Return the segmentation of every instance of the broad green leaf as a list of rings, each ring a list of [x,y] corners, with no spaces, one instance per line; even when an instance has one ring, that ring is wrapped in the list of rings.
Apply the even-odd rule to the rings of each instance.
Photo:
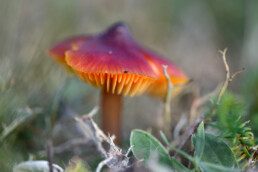
[[[130,145],[133,146],[132,149],[133,155],[139,160],[144,159],[145,162],[149,159],[151,154],[155,152],[159,153],[158,154],[158,156],[159,162],[163,164],[171,167],[172,165],[171,158],[169,154],[163,145],[154,137],[148,133],[142,130],[140,130],[136,129],[138,130],[134,130],[131,132],[130,141]]]
[[[236,167],[237,165],[235,157],[233,153],[226,143],[221,139],[220,138],[210,134],[205,133],[205,146],[201,157],[200,157],[202,162],[205,162],[222,166],[227,167]],[[192,140],[195,147],[196,149],[197,147],[197,137],[193,137]]]
[[[240,169],[234,168],[234,169],[232,168],[219,165],[213,163],[203,162],[199,162],[199,166],[206,172],[239,172],[242,170]]]
[[[197,130],[197,134],[192,136],[192,139],[196,140],[195,141],[195,157],[200,158],[201,158],[204,150],[205,144],[205,139],[204,124],[205,123],[201,122]]]

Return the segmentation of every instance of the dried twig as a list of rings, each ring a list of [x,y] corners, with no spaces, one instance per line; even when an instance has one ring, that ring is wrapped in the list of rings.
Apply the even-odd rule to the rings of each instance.
[[[77,139],[73,139],[66,142],[58,146],[54,147],[53,148],[53,152],[54,154],[58,154],[62,153],[66,151],[68,151],[75,147],[83,145],[86,145],[88,140],[89,139],[79,138]]]
[[[95,144],[97,149],[100,153],[102,157],[106,158],[108,157],[106,152],[104,148],[102,147],[101,143],[107,140],[108,140],[107,136],[99,129],[93,120],[89,117],[85,115],[84,116],[83,118],[75,117],[75,121],[78,123],[82,130],[85,137],[91,139],[94,143]]]
[[[96,106],[88,113],[88,116],[92,117],[98,112],[99,108],[100,107]]]
[[[171,109],[170,107],[172,95],[173,89],[176,87],[186,85],[193,81],[191,80],[190,80],[186,83],[181,83],[174,85],[172,84],[169,76],[167,72],[168,65],[163,65],[163,73],[167,81],[167,90],[165,98],[164,109],[164,131],[168,138],[171,138]]]
[[[231,76],[229,81],[231,82],[234,78],[240,74],[245,71],[245,68],[240,69],[242,70],[236,72]]]
[[[223,51],[219,50],[219,54],[220,52],[222,55],[222,57],[226,71],[226,79],[221,89],[218,97],[217,103],[218,105],[220,101],[222,96],[224,93],[228,85],[230,78],[230,70],[227,62],[226,57],[227,48],[226,47]]]
[[[84,135],[88,138],[92,140],[96,147],[99,152],[104,159],[98,166],[97,171],[99,170],[100,171],[106,164],[113,171],[122,171],[129,167],[129,159],[128,154],[123,154],[121,149],[115,145],[114,141],[115,137],[113,136],[106,136],[103,132],[92,119],[89,115],[84,115],[82,118],[76,117],[75,120],[79,125],[83,131]],[[105,147],[102,145],[107,145],[107,144],[109,145]],[[92,112],[96,112],[96,110]]]
[[[198,108],[204,104],[208,101],[209,101],[211,96],[214,95],[218,94],[220,90],[220,83],[215,89],[215,90],[210,93],[206,94],[199,98],[195,100],[194,101],[191,107],[190,112],[190,125],[192,120],[192,119],[196,117],[198,112]],[[193,122],[192,126],[190,126],[186,133],[182,136],[183,140],[181,141],[180,142],[179,149],[182,149],[186,142],[189,138],[194,132],[197,127],[200,123],[205,117],[204,116],[200,116]],[[176,158],[177,154],[177,153],[175,153],[174,155]]]
[[[198,109],[207,102],[211,100],[212,100],[211,97],[218,94],[221,88],[221,84],[219,84],[215,89],[215,90],[198,98],[197,98],[194,100],[190,109],[190,124],[192,124],[197,117],[198,115]]]
[[[133,145],[131,145],[128,149],[125,155],[127,158],[129,154],[131,152],[133,147],[135,146]]]
[[[174,87],[171,82],[170,79],[170,78],[167,72],[167,67],[168,67],[167,65],[163,65],[163,70],[164,68],[163,72],[165,77],[167,81],[167,91],[165,99],[165,104],[164,111],[165,109],[164,116],[165,132],[167,134],[171,133],[170,132],[170,128],[171,118],[170,114],[171,115],[170,103],[171,101],[171,95]]]
[[[218,106],[220,102],[222,97],[224,94],[228,86],[229,82],[230,82],[238,75],[244,71],[244,67],[242,70],[235,73],[231,76],[230,73],[230,69],[227,62],[226,57],[227,48],[226,48],[222,51],[223,50],[219,50],[219,54],[220,52],[222,55],[223,62],[226,70],[226,79],[224,83],[219,92],[218,98],[216,103]],[[200,116],[194,123],[187,132],[184,137],[184,138],[178,148],[181,150],[188,139],[193,133],[197,127],[200,123],[200,122],[204,120],[205,118],[204,116]],[[192,105],[191,109],[191,113],[197,113],[197,108],[201,105],[206,102],[211,95],[212,94],[216,94],[217,90],[217,88],[211,93],[206,95],[201,98],[199,98],[199,100]],[[175,153],[174,156],[175,158],[177,155],[177,153]],[[214,111],[211,113],[215,113]]]
[[[235,73],[231,76],[230,71],[229,65],[228,65],[226,57],[227,48],[226,48],[222,51],[223,50],[219,50],[219,53],[221,53],[223,61],[226,71],[226,79],[221,89],[218,97],[217,104],[219,104],[223,95],[225,92],[228,86],[229,82],[230,82],[237,76],[245,70],[246,69],[242,68],[243,69]]]
[[[53,156],[52,145],[51,141],[48,141],[46,145],[46,151],[47,157],[49,168],[49,172],[53,172]]]
[[[200,116],[194,123],[187,132],[184,137],[181,143],[178,148],[178,149],[182,149],[188,139],[194,132],[198,125],[204,120],[204,116]],[[175,152],[174,156],[175,158],[178,154],[179,153]]]
[[[183,113],[180,118],[180,119],[177,123],[177,124],[174,129],[173,134],[173,139],[175,140],[179,137],[180,133],[180,132],[182,129],[187,123],[187,117],[185,113]]]
[[[112,160],[112,157],[108,157],[110,158],[105,159],[99,163],[97,167],[96,172],[101,172],[102,168],[110,161]]]

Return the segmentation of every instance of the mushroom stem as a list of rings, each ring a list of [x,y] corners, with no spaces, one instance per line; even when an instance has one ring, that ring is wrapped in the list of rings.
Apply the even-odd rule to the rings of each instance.
[[[120,132],[121,116],[120,114],[122,106],[122,96],[120,95],[109,93],[107,91],[103,90],[102,93],[101,108],[102,106],[102,124],[103,130],[105,134],[115,135],[116,136],[115,143],[119,144],[120,140]]]

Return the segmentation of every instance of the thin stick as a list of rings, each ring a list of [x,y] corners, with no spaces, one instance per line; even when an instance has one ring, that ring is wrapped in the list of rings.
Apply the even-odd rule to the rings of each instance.
[[[48,140],[46,147],[47,157],[49,168],[49,172],[53,172],[53,158],[52,143],[49,141]]]
[[[179,147],[177,148],[181,150],[188,139],[194,132],[198,125],[203,121],[205,117],[204,116],[200,116],[194,123],[190,128],[186,134],[185,135]],[[175,152],[174,156],[175,158],[178,154],[179,153]]]
[[[246,70],[244,69],[246,68],[242,68],[240,71],[236,72],[231,76],[229,81],[231,82],[234,78]]]
[[[73,139],[66,142],[58,146],[54,147],[53,148],[53,153],[56,154],[60,154],[66,151],[69,151],[76,147],[84,145],[84,146],[87,145],[87,141],[89,141],[89,140],[82,138],[76,138],[78,139]]]
[[[206,94],[199,98],[194,101],[190,110],[190,114],[193,119],[192,115],[193,116],[197,116],[197,111],[199,107],[200,106],[206,103],[212,95],[217,95],[219,93],[219,89],[221,86],[221,84],[219,84],[215,89],[215,90],[210,93]],[[206,118],[203,116],[199,116],[201,117],[197,118],[187,132],[184,134],[183,139],[178,147],[180,149],[182,149],[186,142],[189,138],[194,132],[197,127],[200,123],[200,122],[204,120]],[[177,153],[175,153],[174,155],[176,158],[177,154]]]
[[[110,158],[105,159],[99,163],[97,167],[96,172],[101,172],[101,170],[108,162],[112,160],[112,157],[108,157]]]
[[[226,57],[227,48],[226,48],[222,51],[223,50],[219,50],[219,53],[223,54],[222,55],[222,57],[226,71],[226,79],[221,89],[218,97],[217,104],[219,104],[222,97],[222,96],[226,90],[228,86],[229,81],[231,77],[230,76],[230,70],[227,62]]]
[[[190,123],[191,125],[198,116],[198,109],[202,106],[208,101],[212,101],[211,97],[215,95],[218,95],[220,91],[221,87],[222,84],[219,84],[213,91],[198,98],[197,98],[194,100],[190,109]]]
[[[239,71],[234,73],[231,77],[230,72],[230,71],[227,61],[226,56],[227,48],[226,48],[222,51],[223,50],[219,50],[219,53],[221,53],[223,61],[226,71],[226,79],[221,89],[218,97],[217,104],[219,104],[223,95],[225,92],[227,88],[229,83],[237,76],[245,70],[245,68],[241,68],[243,69]]]
[[[129,157],[126,156],[129,154],[123,154],[121,149],[115,145],[114,141],[115,137],[116,136],[106,136],[103,132],[92,119],[90,116],[86,115],[81,118],[77,117],[75,117],[75,121],[78,122],[86,137],[91,139],[94,143],[97,149],[100,153],[104,160],[100,163],[99,164],[97,168],[97,171],[101,171],[101,170],[106,164],[111,170],[112,171],[123,171],[129,167]],[[104,146],[103,143],[107,144],[110,146]],[[131,146],[128,151],[129,153],[131,149]]]
[[[96,106],[88,113],[88,116],[92,118],[99,110],[99,108],[100,107]]]
[[[170,117],[171,113],[170,105],[171,99],[171,95],[174,87],[171,82],[170,79],[170,78],[167,72],[167,67],[168,67],[167,65],[163,65],[163,70],[164,68],[163,72],[165,77],[167,81],[167,91],[165,99],[164,116],[165,132],[168,136],[170,132],[170,131],[171,115]]]
[[[102,143],[102,141],[106,140],[107,142],[108,138],[97,126],[94,121],[89,118],[89,119],[94,128],[92,128],[92,126],[86,125],[83,119],[78,117],[74,117],[75,121],[78,123],[82,130],[85,137],[86,138],[91,138],[93,141],[97,149],[101,155],[102,157],[106,159],[108,156],[106,152],[101,143]],[[98,135],[102,137],[101,138],[101,139],[105,139],[103,140],[97,140],[101,137],[97,137]]]

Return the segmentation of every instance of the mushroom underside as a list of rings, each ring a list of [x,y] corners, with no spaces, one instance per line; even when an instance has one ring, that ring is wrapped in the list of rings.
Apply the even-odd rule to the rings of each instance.
[[[116,94],[126,96],[135,96],[140,95],[146,91],[151,83],[156,80],[152,78],[145,76],[137,74],[126,73],[120,74],[97,73],[90,73],[86,72],[76,71],[77,74],[79,78],[85,82],[88,82],[90,85],[98,87],[104,90],[108,93]]]

